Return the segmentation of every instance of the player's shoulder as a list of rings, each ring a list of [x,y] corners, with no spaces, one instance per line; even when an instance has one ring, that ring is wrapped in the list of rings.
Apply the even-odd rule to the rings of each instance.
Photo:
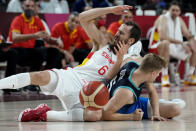
[[[122,65],[123,67],[126,63],[130,62],[135,63],[138,65],[140,65],[143,59],[143,57],[139,56],[132,56],[127,58],[123,61]]]
[[[17,15],[19,16],[15,16],[13,20],[14,21],[19,21],[23,20],[22,15]]]
[[[117,21],[115,21],[111,23],[110,26],[115,26],[119,25],[119,22]]]
[[[63,27],[64,25],[64,23],[63,22],[59,22],[55,24],[54,27],[59,28]]]

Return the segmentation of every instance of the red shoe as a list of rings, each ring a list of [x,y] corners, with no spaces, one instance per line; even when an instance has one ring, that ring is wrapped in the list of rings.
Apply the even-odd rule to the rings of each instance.
[[[18,121],[24,122],[35,121],[33,122],[43,121],[47,121],[47,117],[46,112],[52,109],[50,108],[45,104],[40,104],[39,106],[34,109],[29,109],[31,108],[26,109],[20,113],[19,118],[18,116]]]
[[[51,108],[46,105],[48,104],[41,104],[34,109],[35,111],[36,109],[37,114],[41,114],[40,120],[43,121],[47,121],[46,112],[51,110]]]
[[[39,114],[36,113],[36,111],[29,108],[26,109],[19,114],[18,121],[23,122],[35,121],[39,121],[40,118]]]

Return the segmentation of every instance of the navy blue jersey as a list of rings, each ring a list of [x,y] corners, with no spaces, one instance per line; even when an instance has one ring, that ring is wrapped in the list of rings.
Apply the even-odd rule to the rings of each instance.
[[[120,70],[116,77],[107,84],[107,88],[108,88],[110,94],[110,98],[111,98],[117,89],[122,88],[126,88],[130,90],[131,90],[134,95],[135,99],[135,101],[137,101],[140,95],[142,88],[140,88],[144,85],[142,84],[138,87],[133,83],[132,79],[132,75],[133,73],[139,66],[136,62],[132,61],[127,63],[120,69]]]

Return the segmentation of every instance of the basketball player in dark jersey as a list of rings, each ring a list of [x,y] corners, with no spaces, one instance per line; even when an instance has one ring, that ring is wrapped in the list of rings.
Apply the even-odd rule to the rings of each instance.
[[[176,102],[164,102],[160,103],[158,97],[155,87],[153,86],[153,82],[159,74],[161,72],[162,68],[166,66],[165,60],[158,56],[152,54],[148,54],[143,58],[139,58],[135,59],[129,58],[125,60],[122,64],[124,66],[114,65],[113,68],[109,72],[106,79],[114,78],[108,82],[107,86],[110,94],[110,99],[106,106],[104,107],[103,112],[102,120],[138,120],[144,119],[159,120],[159,121],[166,120],[165,118],[171,118],[179,115],[181,110],[180,106],[183,106],[183,100]],[[140,97],[141,90],[144,86],[148,89],[149,98]],[[116,72],[119,71],[115,77],[115,72]],[[139,116],[135,119],[135,116]]]

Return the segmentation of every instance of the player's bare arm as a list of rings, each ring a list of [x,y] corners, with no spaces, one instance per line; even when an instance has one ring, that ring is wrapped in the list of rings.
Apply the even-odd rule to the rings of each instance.
[[[148,83],[146,84],[149,96],[150,102],[152,106],[153,111],[153,115],[151,119],[152,120],[165,121],[166,119],[160,116],[159,107],[159,100],[158,95],[153,83]]]
[[[191,34],[188,29],[185,23],[182,19],[183,18],[180,18],[181,28],[183,34],[187,39],[192,50],[196,51],[196,42],[194,38],[194,35]]]
[[[42,33],[43,32],[38,32],[34,34],[22,34],[18,32],[12,32],[12,39],[14,43],[16,43],[26,41],[32,39],[39,38],[39,37]]]
[[[182,19],[181,17],[180,19],[181,29],[183,34],[187,39],[188,40],[195,38],[193,36],[193,34],[192,36],[188,29],[185,23]]]
[[[133,7],[125,5],[122,6],[117,6],[105,8],[97,8],[82,12],[81,14],[80,12],[79,18],[80,22],[87,34],[92,40],[97,42],[99,44],[103,45],[103,46],[107,44],[108,40],[98,29],[95,24],[91,21],[98,17],[103,15],[111,13],[118,14],[122,14],[126,13],[125,10],[127,10]]]
[[[123,88],[121,88],[117,90],[114,95],[109,101],[106,105],[103,110],[102,116],[102,120],[142,120],[143,112],[141,110],[137,110],[137,111],[131,114],[122,114],[116,113],[120,108],[127,104],[132,104],[134,102],[134,98],[133,94],[130,90]]]
[[[129,45],[124,43],[124,41],[121,42],[120,41],[118,45],[117,43],[118,51],[115,46],[114,48],[114,52],[115,51],[117,57],[117,61],[115,63],[112,67],[113,68],[110,68],[107,74],[106,79],[106,80],[110,80],[115,77],[120,70],[123,60],[124,55],[127,54],[129,46]]]

